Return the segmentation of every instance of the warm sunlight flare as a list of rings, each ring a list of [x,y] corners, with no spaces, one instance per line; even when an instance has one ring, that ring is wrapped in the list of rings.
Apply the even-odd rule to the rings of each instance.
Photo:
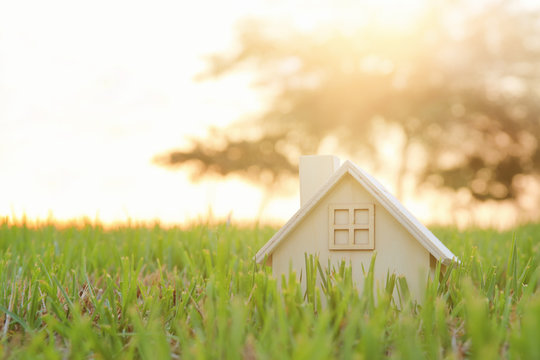
[[[162,0],[153,2],[97,1],[88,4],[59,0],[45,2],[26,0],[0,3],[0,213],[2,217],[63,220],[85,217],[106,222],[159,220],[171,224],[203,220],[208,218],[281,223],[298,209],[297,181],[287,177],[276,192],[264,190],[242,176],[193,177],[188,166],[172,170],[155,163],[156,156],[172,149],[189,150],[192,139],[204,139],[212,126],[224,137],[235,133],[234,128],[225,128],[237,121],[248,121],[271,108],[272,99],[281,89],[271,83],[279,76],[292,89],[322,86],[326,76],[321,70],[295,77],[298,69],[309,68],[296,57],[289,57],[276,68],[269,64],[266,83],[255,75],[253,62],[244,67],[218,70],[226,75],[199,79],[208,69],[209,55],[217,53],[230,54],[240,47],[237,30],[254,18],[266,22],[276,38],[293,28],[299,36],[294,47],[303,48],[302,36],[323,42],[338,34],[348,40],[336,47],[335,51],[364,51],[364,42],[375,51],[382,50],[391,60],[385,59],[375,53],[354,62],[339,58],[339,71],[352,75],[394,76],[392,87],[404,90],[409,72],[398,72],[399,61],[421,62],[414,50],[418,44],[393,38],[387,34],[413,35],[427,22],[431,4],[427,1],[368,0],[362,1],[215,1],[179,2]],[[472,196],[467,190],[437,192],[429,186],[418,188],[415,180],[423,171],[414,164],[427,161],[426,152],[403,141],[411,135],[392,125],[379,127],[375,122],[374,133],[379,130],[378,158],[359,163],[378,175],[386,186],[393,191],[423,220],[430,222],[508,226],[517,221],[516,209],[503,202],[485,201],[473,218],[465,209]],[[342,141],[330,133],[310,152],[332,153],[346,160],[349,154],[340,147]],[[533,199],[540,197],[536,178],[524,176],[520,181],[528,186],[530,195],[519,200],[522,209],[536,208]],[[483,196],[505,196],[511,191],[497,184],[490,186],[476,178],[472,183]],[[321,51],[313,53],[316,62],[332,61],[333,50],[322,45]],[[344,101],[353,94],[339,89],[325,99],[328,103]],[[523,93],[524,85],[517,78],[507,77],[505,84],[515,90],[511,95]],[[403,149],[421,159],[400,170]],[[368,100],[377,95],[375,84],[360,96]],[[286,155],[294,162],[302,151],[292,148]],[[533,150],[537,144],[535,138],[522,135]],[[459,68],[461,59],[454,59],[451,53],[447,58]],[[492,221],[492,208],[504,217]],[[286,114],[289,103],[276,106]],[[455,199],[459,200],[463,211],[455,209]],[[335,122],[332,112],[324,121]],[[443,26],[460,25],[457,19]],[[357,36],[358,28],[369,29]],[[435,35],[425,32],[426,40]],[[454,28],[455,40],[461,36]]]
[[[1,172],[0,215],[46,219],[52,214],[57,220],[85,216],[108,222],[129,219],[180,222],[207,217],[210,209],[215,216],[223,218],[232,213],[233,218],[254,219],[261,216],[260,202],[263,195],[258,188],[237,179],[219,179],[193,184],[185,174],[163,170],[151,163],[152,157],[163,149],[180,145],[189,137],[204,135],[208,126],[223,126],[259,109],[262,105],[260,97],[250,89],[250,76],[239,74],[214,84],[194,82],[193,78],[204,66],[204,55],[233,43],[235,23],[245,17],[262,16],[273,20],[292,18],[298,27],[315,27],[320,23],[354,25],[363,8],[383,14],[382,21],[403,19],[403,13],[389,4],[379,7],[374,1],[364,5],[345,1],[336,6],[327,1],[316,1],[313,13],[301,11],[308,3],[296,2],[237,1],[225,4],[209,1],[182,3],[163,1],[145,3],[99,1],[86,5],[69,1],[20,1],[0,4],[0,70],[2,77],[0,88],[0,166]],[[296,200],[275,200],[263,209],[266,219],[283,220],[295,210]]]

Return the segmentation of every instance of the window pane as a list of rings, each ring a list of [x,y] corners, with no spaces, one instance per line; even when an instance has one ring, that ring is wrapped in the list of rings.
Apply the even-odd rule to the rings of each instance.
[[[370,224],[369,223],[369,211],[366,209],[356,209],[354,210],[355,220],[355,224],[366,225]]]
[[[347,209],[341,209],[339,210],[335,210],[334,215],[334,224],[337,225],[347,225],[349,224],[349,220],[348,216],[349,212]]]
[[[335,230],[334,233],[334,244],[339,245],[347,245],[348,243],[349,235],[349,231],[347,230]]]
[[[354,244],[369,244],[369,230],[359,229],[355,229],[354,232]]]

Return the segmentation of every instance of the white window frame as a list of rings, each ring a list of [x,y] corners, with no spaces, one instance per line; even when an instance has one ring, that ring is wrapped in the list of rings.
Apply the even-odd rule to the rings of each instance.
[[[375,247],[375,238],[374,234],[375,230],[374,221],[375,213],[374,204],[370,203],[349,203],[345,204],[329,204],[329,250],[373,250]],[[348,230],[348,244],[335,244],[335,230]],[[335,224],[335,214],[336,210],[348,210],[348,224]],[[368,220],[367,224],[355,224],[355,210],[368,210]],[[368,230],[368,243],[359,244],[355,244],[355,230]]]

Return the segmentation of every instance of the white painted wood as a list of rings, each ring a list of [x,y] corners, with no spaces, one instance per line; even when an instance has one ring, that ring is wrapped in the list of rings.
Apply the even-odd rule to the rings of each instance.
[[[301,156],[299,160],[300,199],[302,208],[318,191],[339,168],[340,161],[338,157],[330,155],[310,155],[308,156]]]
[[[425,282],[430,266],[430,254],[380,203],[355,179],[349,174],[345,174],[320,200],[318,204],[287,234],[285,239],[272,251],[272,272],[278,283],[283,275],[288,276],[289,269],[293,268],[299,279],[301,273],[305,275],[304,253],[317,255],[321,265],[325,267],[329,264],[337,268],[342,260],[348,265],[352,265],[352,278],[362,292],[365,279],[363,269],[368,269],[373,253],[377,253],[374,271],[375,282],[381,288],[385,286],[387,273],[394,273],[405,276],[412,294],[420,301],[425,287]],[[347,203],[372,203],[375,210],[374,224],[375,232],[375,250],[344,250],[330,250],[328,246],[328,231],[329,227],[328,214],[330,204]]]

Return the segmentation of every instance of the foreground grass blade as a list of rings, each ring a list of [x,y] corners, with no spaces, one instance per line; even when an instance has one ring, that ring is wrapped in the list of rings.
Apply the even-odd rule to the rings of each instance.
[[[406,278],[388,269],[379,275],[375,256],[361,263],[347,263],[338,257],[322,261],[306,250],[303,268],[292,271],[281,279],[274,279],[270,269],[253,261],[254,253],[276,232],[273,228],[195,225],[184,229],[134,225],[105,229],[99,224],[57,227],[51,224],[31,228],[26,224],[14,225],[0,220],[0,358],[91,359],[171,358],[178,359],[329,359],[411,359],[426,358],[435,359],[540,358],[540,224],[530,224],[502,233],[486,230],[433,229],[439,238],[460,257],[460,264],[438,265],[425,284],[423,297],[418,303],[411,293]],[[353,277],[353,268],[359,274],[364,270],[362,279]]]

